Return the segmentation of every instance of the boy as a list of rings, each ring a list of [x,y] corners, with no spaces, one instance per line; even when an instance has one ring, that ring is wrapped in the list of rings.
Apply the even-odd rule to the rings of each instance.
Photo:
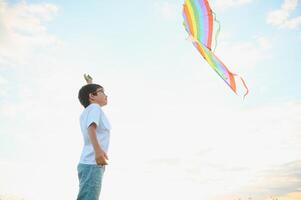
[[[84,86],[79,90],[78,97],[80,102],[85,108],[82,113],[80,117],[80,123],[81,131],[83,136],[84,144],[79,163],[77,167],[79,182],[79,192],[76,200],[98,200],[100,194],[103,174],[107,163],[108,158],[107,154],[110,136],[110,130],[111,128],[109,122],[101,108],[107,104],[107,96],[104,92],[104,88],[97,84],[92,84],[92,78],[88,75],[87,77],[85,74],[85,78],[88,84]]]

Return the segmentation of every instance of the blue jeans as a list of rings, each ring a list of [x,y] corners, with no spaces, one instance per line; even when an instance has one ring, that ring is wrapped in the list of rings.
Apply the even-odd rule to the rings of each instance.
[[[77,167],[79,182],[79,192],[77,198],[77,200],[99,200],[99,197],[101,189],[102,179],[105,168],[103,166],[93,165],[83,164],[79,163]]]

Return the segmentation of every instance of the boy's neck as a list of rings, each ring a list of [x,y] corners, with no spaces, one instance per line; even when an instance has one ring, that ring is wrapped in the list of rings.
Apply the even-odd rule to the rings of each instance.
[[[101,107],[103,107],[103,105],[101,105],[98,103],[94,101],[92,101],[91,100],[90,105],[92,104],[96,104],[100,106]]]

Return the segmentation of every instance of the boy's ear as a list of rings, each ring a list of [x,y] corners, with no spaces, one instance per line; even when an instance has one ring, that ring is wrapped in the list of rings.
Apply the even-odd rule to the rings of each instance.
[[[94,97],[93,93],[90,93],[89,95],[89,99],[92,99],[93,101]]]

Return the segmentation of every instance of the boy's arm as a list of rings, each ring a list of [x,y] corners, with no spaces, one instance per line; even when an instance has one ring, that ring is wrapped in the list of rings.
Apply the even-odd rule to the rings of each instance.
[[[95,159],[97,164],[100,165],[107,165],[107,161],[105,160],[108,160],[107,154],[102,150],[97,140],[96,131],[97,125],[94,123],[92,123],[88,128],[88,134],[95,153]]]

